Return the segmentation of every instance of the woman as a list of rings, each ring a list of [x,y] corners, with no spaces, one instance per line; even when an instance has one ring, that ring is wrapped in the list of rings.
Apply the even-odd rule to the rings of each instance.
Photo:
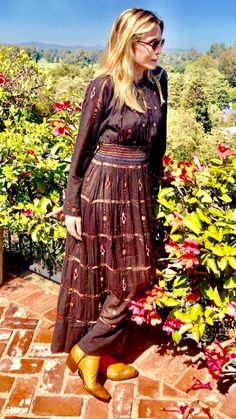
[[[138,373],[134,367],[118,362],[112,355],[122,351],[128,329],[129,311],[128,307],[130,300],[143,296],[152,279],[153,269],[151,237],[152,221],[150,184],[154,185],[163,172],[162,161],[166,146],[166,111],[167,83],[165,70],[155,66],[164,41],[162,37],[164,23],[151,12],[134,7],[122,13],[114,23],[100,70],[88,87],[85,95],[78,136],[72,160],[64,205],[65,223],[68,231],[62,275],[62,281],[58,303],[58,311],[52,346],[52,352],[70,351],[66,364],[73,372],[78,371],[88,392],[98,399],[107,402],[112,397],[98,381],[97,376],[99,370],[111,380],[122,380],[135,377]]]

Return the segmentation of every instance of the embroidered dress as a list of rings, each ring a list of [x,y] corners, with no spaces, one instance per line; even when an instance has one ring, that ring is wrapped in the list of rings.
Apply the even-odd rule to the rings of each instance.
[[[163,173],[162,160],[166,146],[166,115],[167,81],[165,72],[159,66],[155,71],[159,80],[159,86],[145,77],[135,84],[140,104],[144,102],[147,108],[144,113],[134,111],[125,105],[119,109],[114,93],[112,81],[109,76],[101,76],[95,79],[89,84],[85,96],[78,135],[72,160],[68,181],[64,206],[64,214],[82,217],[82,240],[80,241],[67,234],[57,315],[52,345],[52,352],[69,351],[78,341],[81,349],[88,353],[98,355],[103,353],[119,351],[119,346],[124,341],[125,327],[128,317],[128,304],[131,299],[143,297],[153,277],[152,236],[152,218],[150,181]]]

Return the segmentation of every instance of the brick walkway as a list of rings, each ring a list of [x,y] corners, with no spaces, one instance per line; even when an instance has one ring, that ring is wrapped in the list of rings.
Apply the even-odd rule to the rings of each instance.
[[[155,328],[138,327],[134,324],[125,361],[134,363],[140,371],[139,377],[125,382],[105,382],[105,387],[112,393],[112,401],[107,405],[96,400],[86,393],[78,376],[72,376],[65,367],[65,354],[51,354],[50,347],[58,289],[58,285],[35,274],[27,273],[18,277],[9,274],[0,290],[0,313],[1,317],[0,328],[0,404],[1,418],[15,419],[20,418],[50,419],[76,417],[82,419],[110,419],[123,418],[130,419],[147,418],[174,419],[183,416],[173,412],[166,412],[161,409],[177,410],[177,402],[195,403],[198,407],[209,407],[213,419],[236,419],[236,385],[232,386],[226,395],[220,394],[216,388],[216,383],[212,381],[213,390],[195,390],[187,391],[193,383],[192,379],[193,375],[205,382],[212,380],[202,362],[200,361],[198,349],[192,345],[179,347],[177,353],[171,346],[170,341]],[[203,413],[198,413],[193,417],[202,418],[210,417]]]

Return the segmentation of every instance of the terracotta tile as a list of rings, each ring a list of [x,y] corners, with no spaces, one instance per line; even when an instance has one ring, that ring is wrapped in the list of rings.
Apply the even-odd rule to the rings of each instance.
[[[54,295],[50,295],[42,301],[39,301],[33,305],[32,310],[35,310],[33,311],[40,314],[40,315],[55,307],[57,302],[57,297]]]
[[[1,357],[6,347],[7,343],[5,342],[0,342],[0,357]]]
[[[34,310],[35,306],[38,307],[39,304],[44,302],[43,301],[49,297],[49,294],[46,293],[42,290],[38,288],[37,290],[31,293],[27,296],[24,296],[23,294],[22,298],[19,299],[19,303],[29,308]]]
[[[50,344],[32,343],[28,354],[30,357],[41,358],[49,358],[53,357],[54,358],[58,358],[65,357],[65,355],[60,353],[55,353],[57,354],[52,353],[50,348],[51,346]]]
[[[100,402],[101,401],[94,399],[96,398],[92,398],[87,401],[86,408],[84,415],[84,419],[89,419],[93,418],[100,419],[106,419],[108,416],[108,408],[109,408],[108,404]]]
[[[52,342],[53,330],[52,324],[48,322],[42,322],[40,326],[39,325],[36,332],[36,336],[34,338],[34,342],[43,343],[50,343]]]
[[[223,413],[227,415],[232,419],[236,419],[236,384],[232,385],[229,391],[223,399],[222,397],[222,406],[220,410]]]
[[[168,385],[164,383],[163,384],[163,396],[169,398],[186,399],[188,399],[189,398],[187,394],[178,390],[178,389],[171,387]]]
[[[0,361],[0,372],[4,373],[15,374],[34,374],[40,372],[42,368],[44,360],[34,359],[29,359],[13,358],[15,359],[10,358],[6,358]]]
[[[174,401],[171,401],[167,399],[165,400],[140,400],[139,407],[139,412],[138,416],[139,418],[166,419],[178,419],[178,414],[172,411],[172,412],[163,411],[162,409],[164,408],[170,410],[177,410],[177,407]]]
[[[11,389],[14,382],[14,378],[12,377],[1,375],[0,376],[0,391],[1,393],[5,392],[9,392]]]
[[[112,400],[112,412],[115,417],[130,417],[131,415],[133,403],[134,393],[134,384],[128,383],[122,383],[116,385],[113,393]]]
[[[30,408],[31,404],[33,398],[37,383],[37,377],[23,377],[21,378],[17,378],[13,391],[11,393],[5,412],[7,414],[17,414],[19,415],[28,413]]]
[[[160,382],[157,380],[153,380],[149,378],[143,376],[139,376],[139,387],[138,387],[140,395],[145,396],[152,398],[158,398],[160,395]]]
[[[77,397],[60,397],[62,396],[54,397],[39,396],[35,399],[32,410],[33,414],[37,415],[54,416],[65,416],[70,417],[70,416],[78,418],[81,413],[82,403],[82,399]]]
[[[174,356],[173,352],[169,351],[163,355],[159,352],[157,348],[153,346],[144,353],[141,358],[136,360],[137,367],[142,374],[142,372],[150,378],[159,380],[160,378],[168,384],[173,385],[186,371],[186,357],[182,355]]]
[[[181,378],[177,383],[175,386],[178,389],[184,392],[191,388],[191,387],[194,383],[193,377],[195,377],[205,383],[206,382],[211,381],[211,377],[208,372],[207,368],[197,369],[193,367],[189,367],[186,371]],[[191,395],[196,396],[196,390],[189,390],[187,394],[191,396]]]
[[[15,335],[7,352],[8,355],[10,356],[19,357],[17,358],[24,356],[27,352],[33,337],[34,331],[24,330],[25,329],[17,331]]]
[[[0,341],[8,341],[11,336],[12,332],[12,330],[0,330]]]
[[[54,360],[46,360],[45,363],[44,368],[44,372],[42,380],[39,391],[41,392],[52,393],[59,393],[61,390],[63,382],[64,377],[65,369],[66,366],[64,361]]]
[[[24,280],[21,278],[17,277],[9,277],[7,283],[5,280],[4,282],[0,289],[1,291],[1,296],[13,295],[13,293],[17,291],[23,287]]]
[[[73,377],[69,376],[68,378],[64,392],[65,394],[82,395],[88,395],[88,393],[85,389],[83,385],[82,381],[79,376]]]
[[[0,323],[0,328],[22,329],[26,329],[33,330],[35,329],[38,323],[38,320],[36,319],[29,319],[19,318],[15,317],[17,318],[8,318],[4,320]]]
[[[0,306],[0,315],[1,317],[5,309],[5,307]]]
[[[0,398],[0,412],[1,412],[6,400],[2,398]]]
[[[57,308],[55,308],[57,307],[53,308],[50,310],[44,313],[44,317],[45,317],[49,320],[53,322],[55,322],[57,313]]]
[[[26,311],[27,310],[23,307],[15,304],[10,304],[8,308],[5,313],[5,318],[8,317],[13,317],[26,318],[30,317],[30,313]]]

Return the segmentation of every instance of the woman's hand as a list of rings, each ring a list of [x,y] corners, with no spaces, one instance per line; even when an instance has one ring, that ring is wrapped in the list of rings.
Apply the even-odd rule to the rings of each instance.
[[[65,223],[68,233],[78,240],[82,240],[81,221],[81,217],[79,216],[74,216],[66,215],[65,218]]]

